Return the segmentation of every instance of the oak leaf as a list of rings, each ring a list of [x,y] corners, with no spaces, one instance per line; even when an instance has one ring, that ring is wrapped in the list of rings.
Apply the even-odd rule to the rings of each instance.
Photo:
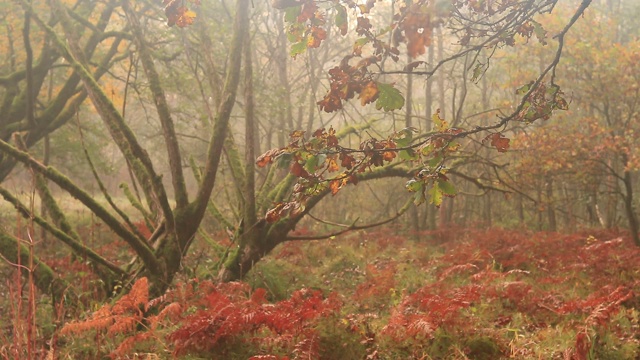
[[[369,81],[363,88],[359,95],[361,105],[363,106],[370,103],[374,102],[378,97],[378,88],[375,82],[373,81]]]
[[[491,139],[491,146],[493,146],[500,152],[505,152],[508,150],[510,143],[510,139],[504,137],[503,133],[498,132],[490,135],[489,136]]]
[[[394,88],[392,84],[377,83],[377,87],[379,91],[378,99],[376,103],[376,109],[378,110],[382,109],[386,112],[387,111],[391,111],[399,109],[403,107],[405,102],[404,98],[398,89]]]

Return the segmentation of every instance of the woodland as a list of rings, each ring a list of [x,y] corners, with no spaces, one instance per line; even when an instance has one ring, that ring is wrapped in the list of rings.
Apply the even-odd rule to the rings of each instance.
[[[189,0],[8,0],[0,2],[0,335],[0,359],[239,359],[262,360],[317,359],[492,359],[640,360],[640,227],[636,189],[640,188],[640,4],[634,0]]]

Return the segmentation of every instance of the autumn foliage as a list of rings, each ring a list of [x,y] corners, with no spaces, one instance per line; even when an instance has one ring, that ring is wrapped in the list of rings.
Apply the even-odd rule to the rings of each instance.
[[[360,270],[347,262],[340,271],[309,267],[314,257],[333,250],[331,244],[306,246],[299,243],[288,244],[277,257],[278,266],[311,269],[315,277],[332,279],[315,289],[294,290],[283,300],[271,300],[271,291],[263,288],[252,289],[247,283],[216,284],[206,281],[193,281],[176,286],[161,298],[148,299],[146,279],[136,282],[129,293],[110,305],[103,306],[84,321],[68,323],[60,333],[66,338],[81,338],[93,333],[100,336],[105,351],[116,357],[139,351],[164,351],[174,356],[215,354],[230,359],[309,359],[332,358],[330,354],[358,354],[372,359],[395,358],[419,358],[425,354],[436,357],[458,359],[454,354],[464,354],[468,358],[557,358],[583,360],[608,356],[633,360],[640,340],[637,305],[640,282],[637,272],[640,252],[629,246],[629,239],[622,233],[603,231],[567,235],[500,230],[472,230],[452,229],[457,240],[444,242],[436,232],[426,249],[395,235],[392,230],[382,229],[374,233],[365,233],[341,241],[376,255],[363,259],[367,265]],[[356,279],[356,286],[349,287],[349,279]],[[363,249],[363,237],[369,239]],[[411,248],[410,257],[404,254]]]

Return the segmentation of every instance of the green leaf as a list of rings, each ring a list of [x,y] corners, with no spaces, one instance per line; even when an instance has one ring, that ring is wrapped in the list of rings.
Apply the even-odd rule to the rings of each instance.
[[[385,112],[400,109],[404,106],[405,99],[404,98],[398,89],[394,88],[393,85],[376,82],[379,92],[378,100],[376,102],[376,109],[378,110],[383,109]]]
[[[434,127],[437,131],[444,132],[449,129],[449,125],[448,125],[447,121],[440,117],[440,110],[437,111],[437,112],[432,115],[432,122],[434,125]]]
[[[442,163],[443,159],[441,155],[437,155],[428,161],[428,166],[435,169],[436,168]]]
[[[473,82],[474,82],[478,81],[480,77],[484,72],[485,68],[484,64],[481,63],[477,63],[474,68],[473,70],[473,74],[471,80]]]
[[[354,42],[354,46],[359,47],[361,47],[367,44],[370,40],[367,38],[359,38]]]
[[[407,150],[400,150],[398,153],[398,155],[401,159],[406,160],[415,160],[416,158],[416,154],[414,150],[413,149],[409,149]]]
[[[437,180],[439,188],[444,196],[453,197],[456,195],[456,190],[454,186],[449,182],[441,179]]]
[[[438,207],[442,204],[443,197],[443,193],[438,181],[437,181],[435,182],[434,182],[432,187],[427,191],[428,196],[429,194],[429,199],[430,203]]]
[[[517,95],[523,95],[527,93],[530,89],[530,87],[533,83],[531,81],[531,83],[524,85],[517,89],[516,92]]]
[[[540,23],[537,22],[532,20],[531,22],[534,24],[534,32],[538,40],[541,44],[546,45],[547,41],[546,43],[547,32]]]
[[[342,5],[338,4],[336,7],[337,12],[336,14],[335,21],[335,25],[340,29],[343,36],[346,35],[348,28],[348,18],[346,8]]]
[[[302,39],[304,40],[300,42],[295,44],[291,45],[290,56],[291,56],[295,58],[296,56],[305,52],[307,48],[308,45],[306,39]]]
[[[292,155],[289,153],[282,153],[281,155],[276,158],[276,163],[278,168],[284,169],[288,168],[290,164],[292,159]]]
[[[424,192],[419,192],[414,195],[414,201],[413,201],[416,206],[418,206],[425,202],[426,200]]]
[[[306,171],[310,173],[314,173],[316,169],[319,162],[319,160],[317,156],[312,156],[307,159],[307,160],[304,167]]]
[[[297,17],[300,15],[302,6],[295,6],[293,7],[289,7],[285,9],[285,13],[284,20],[287,22],[292,23],[297,21]]]
[[[405,187],[408,191],[413,192],[422,192],[422,191],[424,187],[424,182],[412,179],[408,181],[405,185]]]
[[[434,150],[434,145],[431,143],[429,143],[429,144],[421,148],[420,151],[423,156],[427,156],[431,154],[435,149]]]
[[[415,133],[418,130],[412,127],[408,127],[399,131],[396,135],[396,143],[398,147],[405,147],[409,146],[412,140],[414,131]]]

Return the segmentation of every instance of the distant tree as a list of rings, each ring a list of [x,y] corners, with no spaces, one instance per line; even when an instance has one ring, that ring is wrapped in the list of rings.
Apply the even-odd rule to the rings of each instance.
[[[520,184],[530,189],[546,187],[547,200],[540,204],[550,215],[554,208],[572,213],[572,209],[554,204],[553,189],[560,190],[561,182],[568,183],[572,190],[580,191],[588,211],[585,215],[606,227],[612,226],[622,211],[635,244],[640,245],[638,217],[636,207],[637,185],[637,175],[640,164],[640,154],[637,149],[640,94],[638,87],[640,76],[637,64],[640,47],[638,40],[630,37],[619,24],[626,19],[618,12],[624,9],[633,13],[633,4],[613,12],[610,8],[595,7],[585,15],[585,22],[576,26],[582,36],[571,40],[560,70],[571,81],[559,80],[571,88],[573,108],[557,120],[561,123],[547,124],[519,137],[520,148],[525,151],[516,167]],[[556,204],[564,205],[574,202],[566,198]]]

